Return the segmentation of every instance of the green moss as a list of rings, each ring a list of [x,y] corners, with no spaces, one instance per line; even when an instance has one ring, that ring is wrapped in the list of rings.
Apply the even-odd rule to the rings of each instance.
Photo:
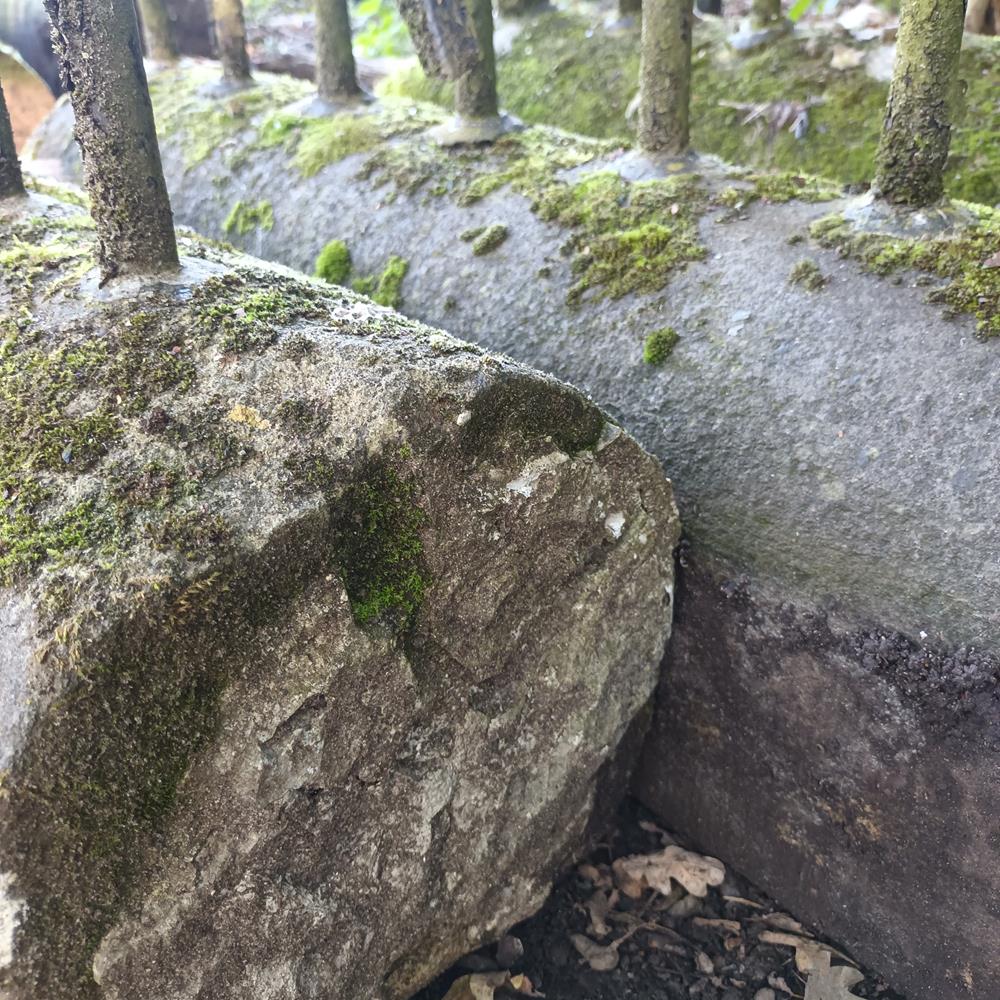
[[[228,541],[230,533],[225,521],[221,516],[198,509],[174,509],[157,519],[146,522],[145,535],[154,549],[174,552],[189,560],[202,559]]]
[[[690,261],[702,259],[706,252],[697,235],[697,219],[706,203],[695,178],[686,175],[631,184],[613,172],[588,174],[575,184],[557,181],[547,186],[534,206],[540,217],[573,230],[565,249],[572,255],[571,270],[577,279],[567,296],[570,303],[579,302],[590,289],[598,297],[619,298],[631,292],[648,293],[664,287],[673,269]]]
[[[89,197],[77,187],[69,184],[65,184],[33,174],[29,174],[24,177],[25,185],[28,191],[52,197],[64,203],[76,206],[85,210],[89,210]],[[90,217],[70,217],[82,221]]]
[[[223,225],[223,229],[227,234],[234,231],[239,235],[244,236],[257,229],[269,231],[273,228],[274,222],[273,208],[271,202],[267,200],[260,201],[255,205],[248,204],[239,199],[233,206]]]
[[[287,77],[268,74],[256,74],[254,86],[225,97],[206,97],[206,90],[217,81],[217,70],[211,65],[186,65],[181,69],[160,71],[149,79],[150,92],[154,107],[158,132],[164,136],[181,135],[183,139],[185,161],[188,166],[196,165],[220,151],[230,165],[238,165],[227,145],[227,140],[245,131],[257,131],[261,120],[272,108],[286,105],[309,94],[310,84]]]
[[[405,65],[395,72],[382,79],[376,87],[376,93],[382,99],[388,98],[405,99],[434,104],[447,108],[454,107],[454,84],[448,81],[427,77],[417,63],[413,62]]]
[[[410,265],[406,259],[393,255],[389,259],[381,274],[359,278],[353,282],[354,290],[371,298],[378,304],[398,310],[402,302],[402,284]]]
[[[857,232],[839,215],[828,216],[814,223],[809,233],[822,244],[838,249],[842,255],[859,260],[865,267],[882,276],[905,269],[917,270],[945,279],[945,283],[930,293],[929,300],[942,304],[955,313],[967,313],[976,317],[979,335],[985,339],[1000,336],[1000,269],[984,267],[984,262],[997,252],[1000,242],[1000,212],[978,206],[966,205],[977,217],[977,223],[955,235],[926,239],[898,238]]]
[[[502,244],[508,237],[508,227],[502,223],[494,223],[473,231],[467,231],[460,236],[464,240],[471,241],[473,254],[477,256],[488,254]]]
[[[752,52],[735,54],[725,45],[723,25],[697,24],[692,72],[692,144],[696,149],[760,168],[824,176],[845,184],[865,184],[872,176],[889,86],[870,77],[863,66],[838,71],[831,64],[834,45],[845,41],[833,35],[790,34]],[[606,29],[595,17],[551,12],[532,19],[498,63],[498,86],[503,106],[528,123],[544,123],[602,139],[628,136],[626,112],[637,91],[639,50],[639,27]],[[997,39],[972,39],[961,53],[961,77],[967,82],[966,113],[954,130],[946,186],[949,195],[990,205],[1000,202],[1000,106],[997,102]],[[380,85],[383,91],[452,106],[450,92],[424,80],[418,69],[408,69]],[[807,110],[808,126],[800,138],[789,129],[796,113],[782,123],[779,117],[793,102]]]
[[[303,129],[294,162],[304,178],[313,176],[326,166],[353,154],[367,151],[378,145],[382,138],[381,132],[373,118],[365,115],[341,114],[311,124]]]
[[[0,347],[0,583],[10,583],[16,576],[45,562],[58,565],[94,546],[108,547],[116,541],[111,497],[86,497],[66,509],[52,508],[49,481],[53,475],[84,472],[100,461],[121,434],[124,421],[143,411],[155,395],[168,390],[185,391],[195,380],[194,363],[181,347],[183,335],[167,315],[155,310],[114,317],[107,325],[112,332],[94,331],[82,324],[76,341],[50,351],[42,347],[27,318],[20,326],[8,321]]]
[[[774,203],[783,203],[793,200],[809,202],[818,202],[832,200],[841,196],[842,192],[838,187],[822,179],[795,172],[780,172],[772,174],[753,174],[750,179],[753,185],[753,193],[759,199]]]
[[[287,430],[299,436],[315,434],[323,429],[329,421],[329,416],[322,404],[312,400],[297,398],[283,400],[276,412],[277,418]]]
[[[443,112],[431,106],[415,106],[411,103],[389,102],[373,108],[340,113],[327,118],[302,118],[279,111],[263,119],[255,146],[262,147],[281,145],[292,154],[294,165],[304,178],[313,176],[325,167],[349,156],[373,149],[390,139],[419,132],[442,120]]]
[[[416,483],[384,464],[373,463],[339,496],[333,532],[336,557],[355,618],[362,625],[380,619],[398,631],[409,627],[418,613],[429,585],[429,578],[423,563],[423,544],[419,533],[427,524],[427,516],[418,504]]]
[[[670,327],[666,327],[654,331],[647,336],[643,348],[643,361],[647,364],[655,366],[662,365],[669,358],[680,338],[676,331]]]
[[[348,245],[342,240],[332,240],[325,245],[317,257],[314,270],[315,276],[331,283],[341,285],[345,284],[350,274],[352,265]]]
[[[82,266],[92,266],[96,261],[92,246],[87,240],[66,238],[61,231],[64,225],[59,225],[57,237],[42,243],[38,240],[39,233],[31,230],[42,226],[41,233],[52,232],[55,236],[56,226],[51,231],[40,219],[10,227],[7,245],[0,252],[0,274],[9,282],[12,301],[19,304],[30,302],[34,291],[36,279],[57,272],[67,272],[76,261]]]
[[[132,474],[125,468],[120,474],[121,480],[111,493],[116,503],[128,509],[163,509],[178,495],[185,477],[181,470],[170,468],[157,461],[152,461]]]
[[[287,294],[286,285],[277,280],[269,287],[252,287],[238,274],[228,274],[223,277],[210,279],[198,286],[193,297],[197,325],[203,335],[217,338],[224,351],[237,353],[264,349],[276,340],[277,328],[299,318],[322,314],[312,298],[301,292],[293,298]]]
[[[817,291],[825,285],[827,280],[821,272],[819,267],[815,261],[810,259],[803,259],[794,265],[789,275],[789,281],[794,284],[798,284],[810,291]]]
[[[569,257],[576,280],[567,297],[570,303],[579,302],[585,295],[619,297],[632,292],[648,292],[662,289],[674,269],[706,254],[697,234],[697,221],[708,202],[696,178],[689,174],[633,183],[610,171],[585,173],[572,180],[564,179],[564,172],[614,152],[617,147],[544,128],[534,128],[506,136],[492,145],[488,154],[458,150],[442,150],[430,143],[414,142],[383,147],[368,160],[362,175],[393,184],[412,194],[422,189],[431,197],[449,196],[461,205],[469,205],[506,186],[529,199],[532,209],[542,218],[571,231],[562,250]],[[485,230],[467,232],[471,239],[483,237]]]
[[[38,484],[22,485],[20,494],[11,492],[0,502],[0,584],[9,585],[26,571],[47,562],[53,567],[58,567],[74,560],[86,551],[104,546],[113,533],[113,523],[107,515],[96,510],[94,502],[88,499],[64,511],[43,517],[36,514],[36,503],[43,495],[26,492]],[[8,483],[4,487],[9,490],[12,484]]]
[[[361,176],[411,194],[423,189],[430,197],[449,196],[462,205],[470,205],[507,186],[531,199],[554,181],[559,172],[580,166],[597,157],[614,152],[618,148],[610,144],[568,135],[549,128],[538,127],[505,136],[493,143],[485,155],[478,149],[457,148],[446,150],[431,142],[417,141],[384,145],[368,159],[361,171]]]

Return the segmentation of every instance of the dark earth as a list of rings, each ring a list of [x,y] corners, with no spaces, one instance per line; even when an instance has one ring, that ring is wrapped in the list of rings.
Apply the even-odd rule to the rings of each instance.
[[[727,866],[725,880],[700,900],[679,890],[668,898],[648,889],[637,901],[623,894],[606,920],[612,931],[598,942],[606,944],[632,930],[632,935],[619,946],[619,965],[611,971],[595,971],[579,956],[570,936],[588,934],[589,917],[586,905],[598,886],[590,875],[607,873],[609,863],[626,855],[656,853],[667,843],[685,844],[656,825],[651,814],[630,799],[621,810],[614,830],[584,863],[566,874],[556,885],[547,903],[537,915],[513,928],[499,945],[491,945],[469,955],[412,1000],[442,1000],[456,981],[469,974],[501,969],[526,975],[537,992],[550,1000],[778,1000],[804,997],[807,977],[797,970],[794,948],[760,941],[762,934],[794,935],[830,944],[834,965],[851,964],[842,950],[798,925],[779,905]],[[866,978],[843,996],[882,1000],[906,1000],[874,975],[863,970]],[[524,994],[508,987],[497,990],[495,1000],[511,1000]],[[634,929],[654,922],[657,928]],[[512,959],[521,949],[524,957]]]

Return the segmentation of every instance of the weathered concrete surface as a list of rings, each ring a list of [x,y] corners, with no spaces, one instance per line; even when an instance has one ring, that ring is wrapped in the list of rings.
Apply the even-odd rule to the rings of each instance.
[[[98,287],[89,220],[35,196],[3,205],[0,283],[0,769],[0,995],[6,1000],[229,1000],[328,997],[404,998],[470,947],[528,914],[545,898],[553,872],[579,844],[600,775],[652,694],[669,626],[677,514],[658,464],[574,389],[355,297],[185,240],[184,270],[175,278]]]
[[[1000,715],[996,678],[988,666],[975,668],[978,722],[956,730],[950,721],[973,695],[946,698],[941,725],[922,712],[897,710],[908,688],[925,698],[922,673],[883,669],[879,659],[841,639],[793,654],[801,629],[768,610],[766,643],[744,627],[743,612],[712,594],[737,585],[805,615],[822,614],[836,638],[874,630],[965,660],[964,645],[991,656],[1000,651],[1000,411],[988,389],[1000,376],[1000,343],[977,341],[970,318],[950,318],[925,299],[935,280],[910,274],[893,284],[803,238],[809,223],[840,204],[754,204],[726,224],[724,209],[708,209],[699,224],[705,258],[676,271],[662,291],[610,299],[587,293],[578,307],[565,302],[574,283],[572,231],[539,218],[528,199],[504,186],[469,205],[457,204],[467,164],[449,161],[421,188],[405,189],[429,154],[420,138],[399,137],[336,161],[303,179],[285,148],[260,149],[256,128],[244,118],[216,156],[194,163],[179,136],[164,135],[163,148],[178,217],[212,235],[225,235],[260,254],[309,270],[321,247],[335,237],[347,241],[357,276],[377,273],[394,253],[410,261],[401,296],[404,311],[546,369],[585,388],[659,456],[675,483],[693,558],[713,567],[706,583],[695,581],[711,612],[685,618],[666,678],[658,735],[649,746],[639,794],[709,851],[732,861],[915,998],[942,1000],[981,996],[997,978],[1000,882],[991,814],[1000,815],[997,751],[986,735]],[[223,232],[234,203],[272,202],[273,227]],[[642,363],[644,338],[669,324],[681,337],[662,369]],[[458,234],[499,221],[508,236],[493,252],[477,257]],[[813,733],[841,729],[850,722],[865,752],[818,751]],[[634,156],[612,156],[577,169],[609,167],[635,178],[663,172]],[[815,293],[788,281],[792,268],[806,258],[816,263],[828,283]],[[677,717],[689,703],[722,734],[715,745]],[[835,832],[872,812],[879,817],[875,839]],[[776,776],[741,797],[742,775],[770,766]],[[494,151],[476,169],[488,172],[510,166]],[[719,697],[725,683],[742,683],[741,696]],[[908,830],[905,865],[894,835]],[[375,162],[390,148],[395,174]],[[806,689],[818,694],[804,703],[790,700]]]
[[[967,647],[943,652],[909,637],[838,614],[836,607],[792,603],[787,585],[734,574],[732,564],[720,564],[689,550],[684,556],[672,640],[654,727],[636,784],[644,801],[742,872],[750,872],[794,913],[810,915],[846,949],[875,962],[908,997],[987,998],[994,994],[1000,962],[994,943],[1000,934],[1000,832],[997,825],[997,788],[1000,777],[1000,656]]]

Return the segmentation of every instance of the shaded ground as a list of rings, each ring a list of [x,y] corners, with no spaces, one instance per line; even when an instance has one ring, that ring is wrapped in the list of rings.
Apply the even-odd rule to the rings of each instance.
[[[527,976],[534,988],[550,1000],[775,1000],[804,997],[813,972],[802,970],[823,953],[831,954],[833,967],[854,964],[834,945],[827,946],[740,875],[726,868],[724,881],[701,899],[684,891],[676,882],[670,896],[647,889],[636,900],[608,882],[621,886],[621,877],[609,864],[624,856],[659,853],[665,844],[679,841],[660,830],[642,807],[630,802],[622,811],[615,833],[591,857],[559,881],[545,907],[533,918],[515,927],[499,946],[489,946],[469,956],[412,1000],[441,1000],[462,976],[504,968]],[[904,999],[871,973],[840,996],[889,1000]],[[600,946],[619,940],[617,967],[602,972],[590,967],[609,963],[607,948],[594,952],[588,965],[577,945],[587,948],[580,935]],[[517,990],[498,990],[496,997],[518,997]],[[603,900],[616,900],[604,916]],[[803,941],[800,952],[787,942]],[[609,933],[594,933],[602,922]]]

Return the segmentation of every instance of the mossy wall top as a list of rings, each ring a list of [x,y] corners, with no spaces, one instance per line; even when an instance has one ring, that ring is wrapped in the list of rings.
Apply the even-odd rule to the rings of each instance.
[[[889,84],[873,78],[863,64],[842,70],[831,66],[835,46],[847,46],[869,60],[878,56],[879,43],[861,44],[833,33],[789,35],[751,53],[737,54],[726,45],[721,24],[700,22],[696,25],[691,108],[692,147],[759,168],[802,171],[857,185],[871,180]],[[628,135],[627,111],[638,84],[638,29],[625,27],[608,28],[576,14],[553,11],[527,20],[509,51],[498,58],[499,90],[503,106],[527,122],[548,124],[604,139]],[[961,60],[961,76],[967,82],[966,109],[953,136],[946,187],[951,196],[995,206],[1000,200],[1000,106],[995,98],[1000,86],[1000,39],[969,39]],[[447,104],[450,96],[440,85],[426,81],[416,69],[401,72],[383,83],[380,90]],[[801,110],[808,116],[805,131],[797,136],[791,127]],[[742,124],[762,104],[754,122]]]

